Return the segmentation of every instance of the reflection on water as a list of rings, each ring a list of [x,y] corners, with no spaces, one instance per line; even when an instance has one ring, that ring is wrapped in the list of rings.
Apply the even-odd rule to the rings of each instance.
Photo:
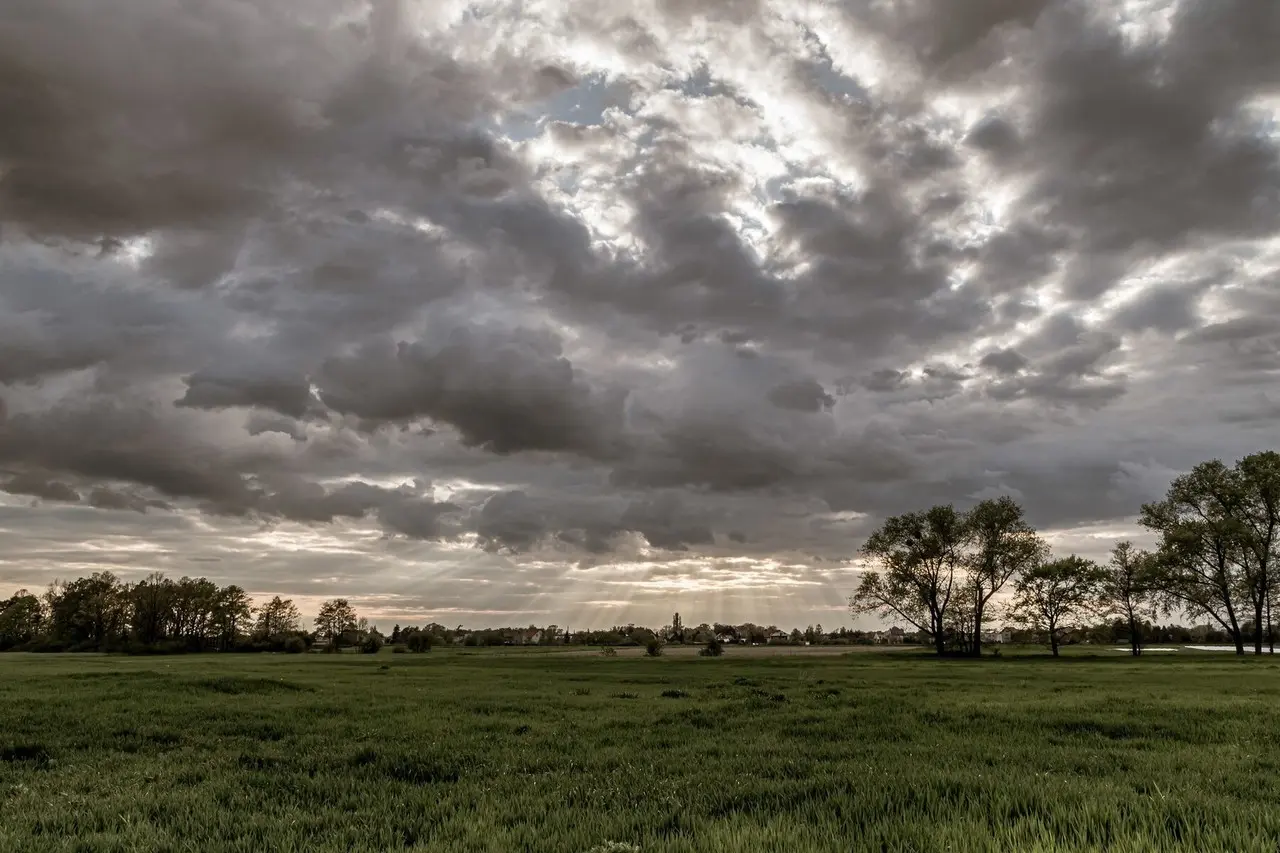
[[[1152,652],[1176,652],[1182,650],[1217,652],[1236,652],[1235,647],[1230,645],[1189,645],[1180,647],[1142,647],[1143,653]],[[1130,652],[1129,647],[1115,647],[1112,651],[1123,652]],[[1252,646],[1246,646],[1246,653],[1253,654]],[[1268,649],[1264,648],[1263,653],[1270,653]]]

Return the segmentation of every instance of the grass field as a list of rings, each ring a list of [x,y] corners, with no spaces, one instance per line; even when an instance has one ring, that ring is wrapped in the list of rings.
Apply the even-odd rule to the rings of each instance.
[[[435,851],[931,851],[1276,851],[1280,838],[1280,668],[1272,661],[1178,654],[1144,659],[1008,657],[978,661],[936,661],[915,653],[656,659],[435,651],[428,655],[195,656],[145,659],[93,656],[0,656],[0,851],[348,851],[413,849]]]

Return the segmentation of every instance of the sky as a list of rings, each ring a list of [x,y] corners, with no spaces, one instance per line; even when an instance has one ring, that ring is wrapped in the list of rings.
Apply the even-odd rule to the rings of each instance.
[[[631,0],[349,0],[90,3],[86,0],[10,0],[0,5],[0,594],[107,569],[130,581],[157,570],[293,597],[306,613],[339,594],[376,622],[593,627],[711,621],[863,626],[846,613],[862,541],[887,515],[1011,494],[1059,552],[1101,558],[1120,537],[1149,543],[1134,517],[1194,463],[1275,448],[1280,398],[1280,4],[1246,0]]]

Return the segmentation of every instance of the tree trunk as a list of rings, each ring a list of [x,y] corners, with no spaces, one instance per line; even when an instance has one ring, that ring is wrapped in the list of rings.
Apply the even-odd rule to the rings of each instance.
[[[1254,624],[1255,628],[1254,647],[1254,654],[1259,655],[1263,654],[1263,622],[1264,614],[1265,596],[1260,596],[1254,606]]]
[[[1141,640],[1139,636],[1136,620],[1131,614],[1129,618],[1130,639],[1132,656],[1140,656],[1141,652]]]
[[[1226,606],[1226,612],[1228,619],[1227,627],[1234,643],[1237,655],[1243,656],[1245,653],[1243,634],[1236,616],[1235,610],[1229,594],[1224,594],[1223,599]]]
[[[1266,594],[1266,624],[1268,648],[1269,653],[1274,654],[1274,636],[1273,632],[1271,608],[1272,604],[1271,599],[1271,593],[1269,585]]]
[[[972,636],[971,655],[975,657],[981,657],[982,651],[982,630],[984,603],[980,594],[975,601],[975,622]]]
[[[945,638],[942,632],[939,630],[934,633],[934,643],[936,652],[939,656],[943,656],[945,653]]]
[[[1050,641],[1052,654],[1055,658],[1059,656],[1059,648],[1058,639],[1056,636],[1056,632],[1050,632]]]

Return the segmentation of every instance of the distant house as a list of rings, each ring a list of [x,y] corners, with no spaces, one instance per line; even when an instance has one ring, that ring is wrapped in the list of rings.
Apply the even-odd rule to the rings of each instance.
[[[899,645],[903,643],[905,638],[905,630],[895,626],[886,631],[879,631],[871,632],[870,636],[874,644],[881,645]]]
[[[781,630],[777,630],[767,635],[767,642],[772,644],[787,643],[789,640],[789,635],[785,632]]]
[[[982,640],[984,643],[997,644],[1009,644],[1013,642],[1013,629],[1009,627],[1005,627],[997,631],[985,631],[982,635]]]

